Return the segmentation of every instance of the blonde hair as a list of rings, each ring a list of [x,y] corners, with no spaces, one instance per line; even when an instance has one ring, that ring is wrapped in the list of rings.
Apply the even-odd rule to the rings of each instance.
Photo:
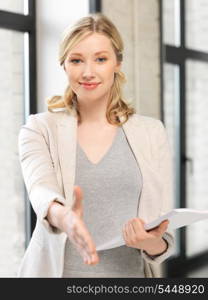
[[[116,27],[107,17],[100,13],[94,13],[82,18],[74,24],[74,26],[67,28],[64,32],[63,38],[60,45],[59,52],[59,61],[61,66],[63,65],[66,58],[69,50],[74,46],[80,42],[83,38],[95,32],[103,34],[108,37],[111,41],[118,62],[121,62],[123,59],[123,42],[121,37]],[[114,74],[114,82],[111,88],[109,100],[106,111],[106,117],[109,123],[116,125],[120,125],[124,123],[128,120],[129,116],[135,113],[135,109],[125,102],[122,95],[122,85],[127,81],[123,72],[119,71]],[[66,108],[70,113],[75,108],[78,117],[78,121],[81,121],[81,117],[79,111],[79,107],[76,94],[68,84],[63,96],[53,96],[47,100],[48,108],[49,111],[53,111],[53,109],[62,108]],[[118,118],[122,117],[123,122]]]

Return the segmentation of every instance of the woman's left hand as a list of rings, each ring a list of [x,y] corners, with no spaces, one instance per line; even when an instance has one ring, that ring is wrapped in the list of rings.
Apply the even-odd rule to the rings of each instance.
[[[154,229],[147,231],[143,228],[145,223],[142,219],[138,218],[134,218],[130,220],[123,226],[123,235],[125,242],[127,246],[139,249],[145,250],[148,254],[152,255],[156,255],[165,251],[167,247],[167,245],[165,241],[164,241],[162,237],[165,232],[167,229],[169,222],[168,220],[161,222],[159,226],[158,226]]]

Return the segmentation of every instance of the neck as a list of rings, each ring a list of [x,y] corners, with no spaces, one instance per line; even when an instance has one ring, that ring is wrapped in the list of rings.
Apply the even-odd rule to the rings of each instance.
[[[104,101],[100,100],[92,101],[83,101],[79,99],[78,100],[78,105],[81,118],[81,123],[92,125],[94,124],[105,125],[109,124],[106,117],[107,103],[107,99]]]

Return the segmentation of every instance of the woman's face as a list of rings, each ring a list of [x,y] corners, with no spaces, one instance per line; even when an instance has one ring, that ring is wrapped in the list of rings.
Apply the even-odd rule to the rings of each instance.
[[[91,102],[102,99],[103,100],[108,100],[110,89],[113,83],[114,79],[114,72],[118,72],[120,68],[120,65],[117,61],[115,53],[109,38],[101,34],[97,33],[93,33],[93,34],[85,38],[81,41],[69,51],[64,63],[64,68],[68,77],[69,82],[72,89],[76,94],[78,101],[91,101]]]

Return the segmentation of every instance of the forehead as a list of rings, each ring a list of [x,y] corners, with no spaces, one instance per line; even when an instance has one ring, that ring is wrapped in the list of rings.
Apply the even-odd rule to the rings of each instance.
[[[102,52],[110,53],[114,52],[114,50],[110,39],[106,36],[102,34],[96,33],[94,33],[84,38],[69,50],[68,54],[72,55],[75,54],[75,55],[80,54],[91,53],[95,54],[99,54]]]

